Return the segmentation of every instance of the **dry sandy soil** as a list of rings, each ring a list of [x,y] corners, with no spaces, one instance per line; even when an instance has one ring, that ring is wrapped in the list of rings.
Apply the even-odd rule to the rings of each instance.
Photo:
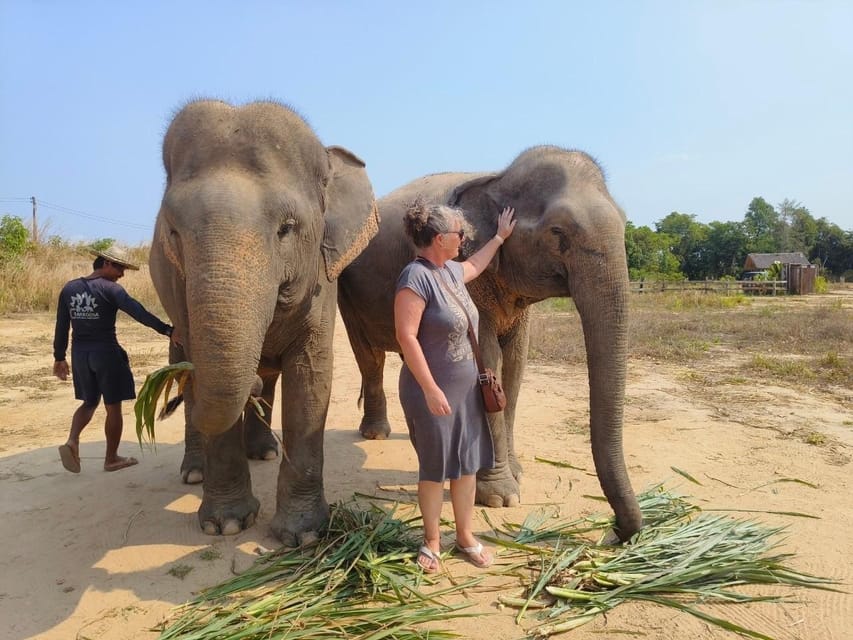
[[[251,564],[257,548],[277,546],[267,527],[274,510],[277,462],[251,462],[254,491],[263,504],[256,526],[232,538],[209,538],[200,532],[195,514],[202,488],[181,484],[178,471],[182,453],[182,424],[178,415],[158,424],[157,450],[141,450],[135,440],[132,405],[127,402],[123,454],[140,457],[140,465],[115,473],[103,473],[102,408],[82,438],[82,474],[64,472],[57,453],[76,405],[70,382],[62,383],[51,376],[52,318],[46,314],[0,318],[0,540],[0,635],[3,639],[52,638],[156,639],[153,627],[201,588],[217,583]],[[780,388],[695,384],[695,374],[675,365],[634,360],[630,361],[624,439],[633,486],[639,491],[661,481],[705,507],[805,512],[819,520],[760,513],[752,515],[769,524],[789,526],[783,549],[796,555],[789,562],[796,569],[841,580],[849,591],[853,576],[853,516],[850,493],[853,446],[853,389],[830,394]],[[493,521],[519,522],[537,506],[555,504],[564,517],[602,511],[602,504],[582,496],[601,493],[593,471],[586,430],[587,398],[585,369],[533,363],[526,372],[518,414],[516,445],[525,469],[521,507],[489,511]],[[414,497],[416,464],[396,401],[397,358],[389,358],[386,382],[395,432],[387,441],[363,441],[357,433],[359,379],[340,321],[336,337],[336,373],[326,434],[325,488],[330,502],[361,492],[386,497]],[[713,609],[715,613],[779,639],[827,640],[853,637],[853,595],[800,590],[785,604],[735,605]],[[565,636],[583,640],[605,637],[638,637],[673,640],[735,637],[688,615],[650,605],[623,605],[609,615]],[[496,607],[496,592],[470,593],[486,619],[457,620],[448,624],[464,638],[524,638],[524,628],[514,625],[513,612]],[[138,382],[167,361],[165,340],[131,321],[121,321],[118,335],[130,354]],[[458,558],[449,558],[444,566],[452,576],[469,575],[476,570]],[[561,468],[534,460],[536,456],[570,463],[587,471]],[[671,469],[684,469],[702,484],[692,484]],[[182,579],[169,570],[182,565],[192,569]],[[792,477],[818,486],[775,481]],[[720,353],[722,367],[738,355]],[[480,532],[490,529],[478,511]],[[853,311],[853,296],[844,303]]]

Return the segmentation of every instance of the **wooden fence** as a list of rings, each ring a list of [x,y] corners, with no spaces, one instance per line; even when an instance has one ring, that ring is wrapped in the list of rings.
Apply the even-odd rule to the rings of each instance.
[[[707,293],[715,293],[725,295],[734,295],[738,293],[743,293],[755,295],[784,295],[787,291],[787,281],[730,280],[685,281],[631,281],[629,290],[634,293],[650,293],[696,291]]]

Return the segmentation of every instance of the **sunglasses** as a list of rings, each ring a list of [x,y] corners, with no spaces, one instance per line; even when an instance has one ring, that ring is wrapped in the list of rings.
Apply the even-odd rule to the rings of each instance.
[[[456,231],[444,232],[446,234],[455,234],[459,236],[460,241],[464,239],[464,230],[460,230]]]

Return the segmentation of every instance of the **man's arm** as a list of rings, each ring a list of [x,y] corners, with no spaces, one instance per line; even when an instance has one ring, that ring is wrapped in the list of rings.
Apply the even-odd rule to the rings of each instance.
[[[70,316],[67,305],[61,292],[57,304],[54,340],[53,346],[54,358],[53,372],[55,376],[62,380],[66,380],[69,372],[66,360],[70,325]]]
[[[163,322],[156,316],[145,309],[143,305],[133,298],[122,288],[123,295],[117,295],[117,304],[119,308],[138,322],[153,329],[159,333],[168,337],[172,337],[173,330],[172,326]]]

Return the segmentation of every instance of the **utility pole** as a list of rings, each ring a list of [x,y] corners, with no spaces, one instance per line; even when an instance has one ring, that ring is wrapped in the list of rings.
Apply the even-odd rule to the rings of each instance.
[[[32,208],[32,235],[33,243],[37,245],[38,243],[38,236],[37,213],[37,202],[35,196],[31,196]]]

